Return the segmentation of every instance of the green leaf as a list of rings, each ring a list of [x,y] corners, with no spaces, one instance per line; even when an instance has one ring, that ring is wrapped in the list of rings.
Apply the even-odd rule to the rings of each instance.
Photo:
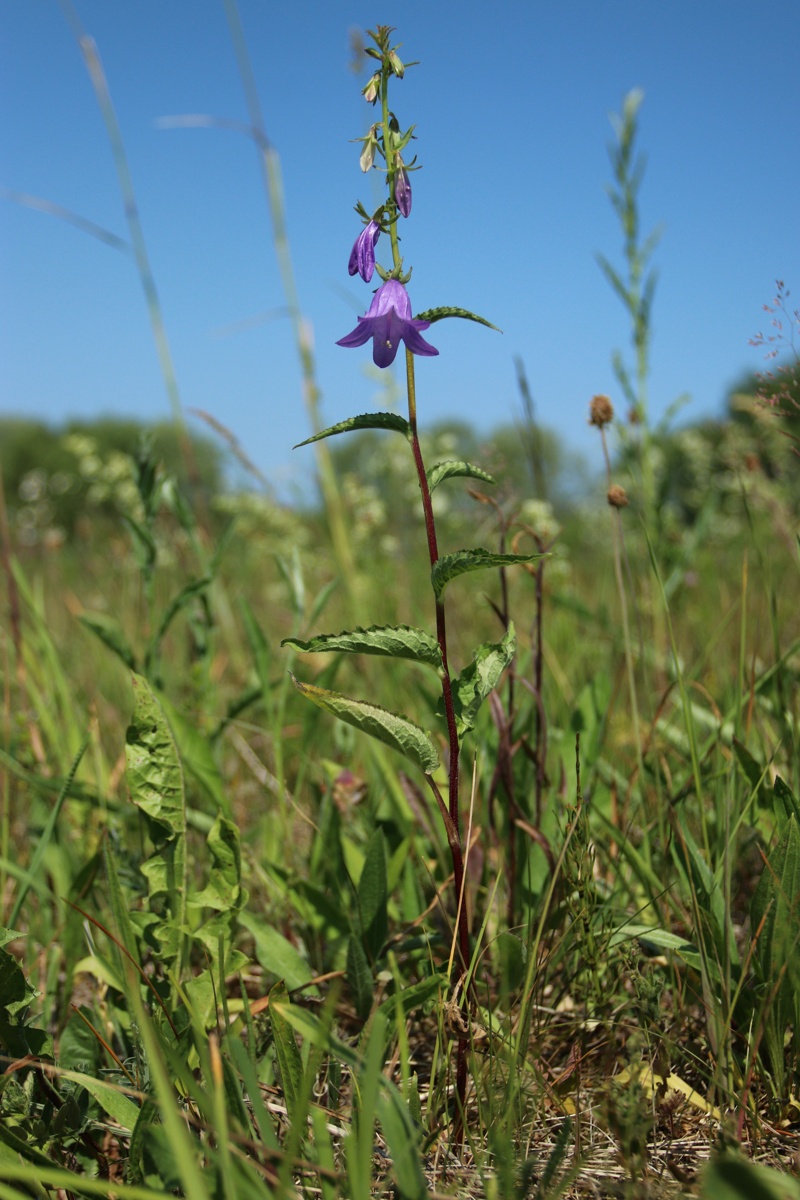
[[[783,1172],[739,1158],[721,1157],[707,1166],[702,1175],[699,1200],[800,1200],[800,1184],[797,1179]]]
[[[378,1012],[382,1013],[391,1024],[397,1018],[399,1004],[404,1018],[434,997],[447,992],[447,977],[441,974],[433,974],[415,984],[405,987],[401,991],[385,1000],[379,1007]]]
[[[221,774],[215,759],[211,739],[203,734],[162,692],[158,690],[157,695],[159,703],[168,719],[171,730],[179,751],[181,761],[191,776],[201,787],[213,804],[215,809],[221,809],[230,817],[230,806],[223,786]]]
[[[773,810],[782,822],[787,820],[792,814],[800,824],[800,804],[791,789],[780,776],[777,776],[773,788]]]
[[[119,623],[113,618],[107,615],[99,613],[84,613],[79,616],[79,621],[120,658],[131,671],[137,672],[138,668],[135,656]]]
[[[353,933],[350,937],[348,943],[345,975],[357,1014],[362,1020],[366,1020],[371,1009],[374,989],[372,973],[360,937]]]
[[[291,1027],[283,1015],[282,1008],[289,1005],[289,999],[284,982],[277,982],[269,992],[270,1004],[268,1010],[273,1033],[282,1087],[291,1124],[296,1106],[302,1092],[303,1080],[303,1066],[300,1052]]]
[[[500,643],[484,643],[475,651],[473,662],[467,666],[453,682],[453,700],[457,727],[460,737],[473,728],[481,704],[497,685],[503,673],[513,658],[516,651],[516,637],[513,623],[510,623],[507,632]]]
[[[185,831],[185,813],[182,770],[176,745],[169,723],[157,697],[143,677],[134,674],[132,680],[134,691],[134,714],[126,735],[126,776],[133,803],[153,819],[166,826],[172,836]]]
[[[432,568],[431,579],[436,597],[440,600],[448,583],[459,575],[472,571],[521,563],[535,562],[544,556],[539,553],[527,555],[504,554],[494,553],[480,547],[472,549],[466,549],[441,557]]]
[[[393,413],[380,412],[364,414],[349,418],[323,430],[293,447],[299,448],[328,437],[355,430],[370,429],[383,429],[397,431],[408,437],[410,432],[409,424],[403,417]]]
[[[487,320],[463,308],[450,306],[439,306],[416,314],[415,319],[434,323],[439,320],[450,317],[455,317],[473,321],[498,332],[503,332],[499,328]]]
[[[366,856],[359,881],[357,894],[362,936],[366,948],[374,963],[378,959],[385,942],[388,928],[387,903],[387,868],[384,839],[382,831],[379,827],[373,834],[368,845]]]
[[[430,735],[408,719],[376,705],[355,700],[335,692],[304,683],[290,675],[297,690],[319,707],[358,729],[397,750],[417,765],[427,774],[433,773],[439,765],[438,751]]]
[[[212,862],[206,887],[202,891],[191,893],[187,901],[191,907],[207,907],[226,914],[234,920],[243,902],[243,894],[241,886],[241,855],[238,826],[220,813],[208,834],[207,845],[212,857]]]
[[[629,940],[638,940],[656,948],[675,952],[689,965],[699,971],[701,967],[701,956],[697,947],[683,937],[657,927],[627,923],[611,933],[608,944],[609,949]]]
[[[139,867],[148,880],[150,897],[166,893],[168,916],[154,929],[165,958],[179,960],[178,971],[180,975],[182,952],[185,945],[187,884],[186,841],[186,814],[183,775],[179,754],[169,723],[156,695],[142,676],[133,675],[134,707],[132,722],[126,733],[126,777],[132,802],[155,822],[152,832],[156,848],[153,856]],[[163,829],[163,842],[158,835],[159,827]]]
[[[414,660],[439,668],[442,662],[440,648],[435,638],[424,630],[407,626],[388,626],[372,626],[367,629],[359,627],[352,631],[344,631],[338,634],[318,635],[305,642],[293,637],[283,639],[281,644],[306,653],[345,652],[388,656]]]
[[[289,989],[301,987],[312,979],[313,973],[307,961],[303,959],[295,948],[277,929],[256,917],[249,910],[240,914],[239,923],[253,935],[256,958],[265,971],[280,980],[284,981]]]
[[[73,1081],[90,1093],[108,1115],[126,1130],[131,1131],[135,1128],[141,1111],[139,1107],[114,1085],[79,1072],[65,1070],[60,1072],[59,1078]]]
[[[188,583],[179,591],[164,611],[160,624],[153,638],[149,652],[151,656],[155,653],[174,619],[193,599],[207,590],[213,580],[209,574]]]
[[[474,478],[493,485],[497,482],[489,473],[474,465],[465,461],[455,460],[448,460],[437,463],[426,472],[430,492],[432,493],[440,483],[449,478],[456,477],[465,477]]]
[[[793,813],[785,823],[781,837],[764,868],[753,896],[751,922],[752,930],[760,930],[754,957],[762,982],[772,986],[783,967],[791,967],[797,958],[800,937],[800,829]],[[790,999],[795,989],[791,971],[787,970],[784,975],[779,994]]]

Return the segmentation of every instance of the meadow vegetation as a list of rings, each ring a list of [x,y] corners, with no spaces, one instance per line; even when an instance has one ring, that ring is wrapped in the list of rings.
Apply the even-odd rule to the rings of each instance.
[[[5,581],[0,832],[0,1200],[50,1196],[259,1200],[267,1197],[474,1196],[544,1200],[566,1196],[796,1198],[800,1111],[800,831],[797,383],[796,360],[776,379],[743,382],[722,420],[678,427],[647,414],[651,244],[636,229],[636,95],[621,112],[611,158],[626,250],[620,271],[602,261],[630,316],[632,363],[617,355],[619,398],[574,398],[607,449],[607,478],[578,484],[574,460],[537,421],[520,363],[520,425],[482,439],[462,423],[421,429],[397,415],[330,442],[315,424],[321,499],[304,510],[280,504],[264,484],[230,487],[214,442],[101,425],[49,434],[18,424],[14,454],[4,439],[0,540]],[[382,84],[403,75],[376,36]],[[447,662],[435,635],[447,583]],[[460,761],[453,814],[452,702]],[[421,505],[417,450],[434,497]],[[297,320],[301,373],[314,381]],[[408,197],[392,180],[399,216]],[[433,519],[441,557],[429,555]],[[389,125],[375,135],[392,154]]]

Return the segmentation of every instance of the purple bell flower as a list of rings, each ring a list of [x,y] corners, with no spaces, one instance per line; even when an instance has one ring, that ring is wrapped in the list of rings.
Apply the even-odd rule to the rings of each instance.
[[[438,355],[439,351],[428,343],[420,335],[420,331],[429,329],[430,321],[412,319],[410,298],[404,286],[399,281],[391,279],[384,283],[376,293],[366,315],[358,318],[357,328],[336,343],[347,348],[359,347],[365,344],[369,338],[373,337],[373,360],[378,367],[384,368],[390,366],[395,359],[400,342],[404,342],[408,350],[417,355],[428,356]]]
[[[380,229],[378,223],[372,219],[364,228],[354,243],[350,256],[348,269],[350,275],[359,274],[365,282],[370,282],[373,276],[375,265],[375,245],[380,234]]]
[[[406,218],[410,215],[412,204],[412,191],[408,173],[401,160],[395,178],[394,195],[397,206],[402,216]]]

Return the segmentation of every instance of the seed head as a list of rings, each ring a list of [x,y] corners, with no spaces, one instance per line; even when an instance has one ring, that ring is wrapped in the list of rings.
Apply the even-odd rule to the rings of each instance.
[[[607,494],[607,499],[609,505],[618,509],[622,508],[628,505],[629,501],[624,488],[620,485],[616,484],[612,484],[609,488]]]
[[[601,428],[612,421],[614,416],[613,406],[608,396],[600,394],[593,397],[590,404],[590,424],[594,425]]]

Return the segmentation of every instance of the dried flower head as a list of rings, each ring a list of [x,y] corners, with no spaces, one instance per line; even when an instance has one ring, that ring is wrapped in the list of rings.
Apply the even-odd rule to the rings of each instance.
[[[629,501],[624,488],[620,485],[616,484],[612,484],[609,488],[607,494],[607,499],[609,505],[618,509],[622,508],[628,505]]]
[[[590,424],[594,425],[601,428],[612,421],[614,416],[614,411],[612,403],[608,396],[602,394],[598,394],[593,397],[590,404]]]

